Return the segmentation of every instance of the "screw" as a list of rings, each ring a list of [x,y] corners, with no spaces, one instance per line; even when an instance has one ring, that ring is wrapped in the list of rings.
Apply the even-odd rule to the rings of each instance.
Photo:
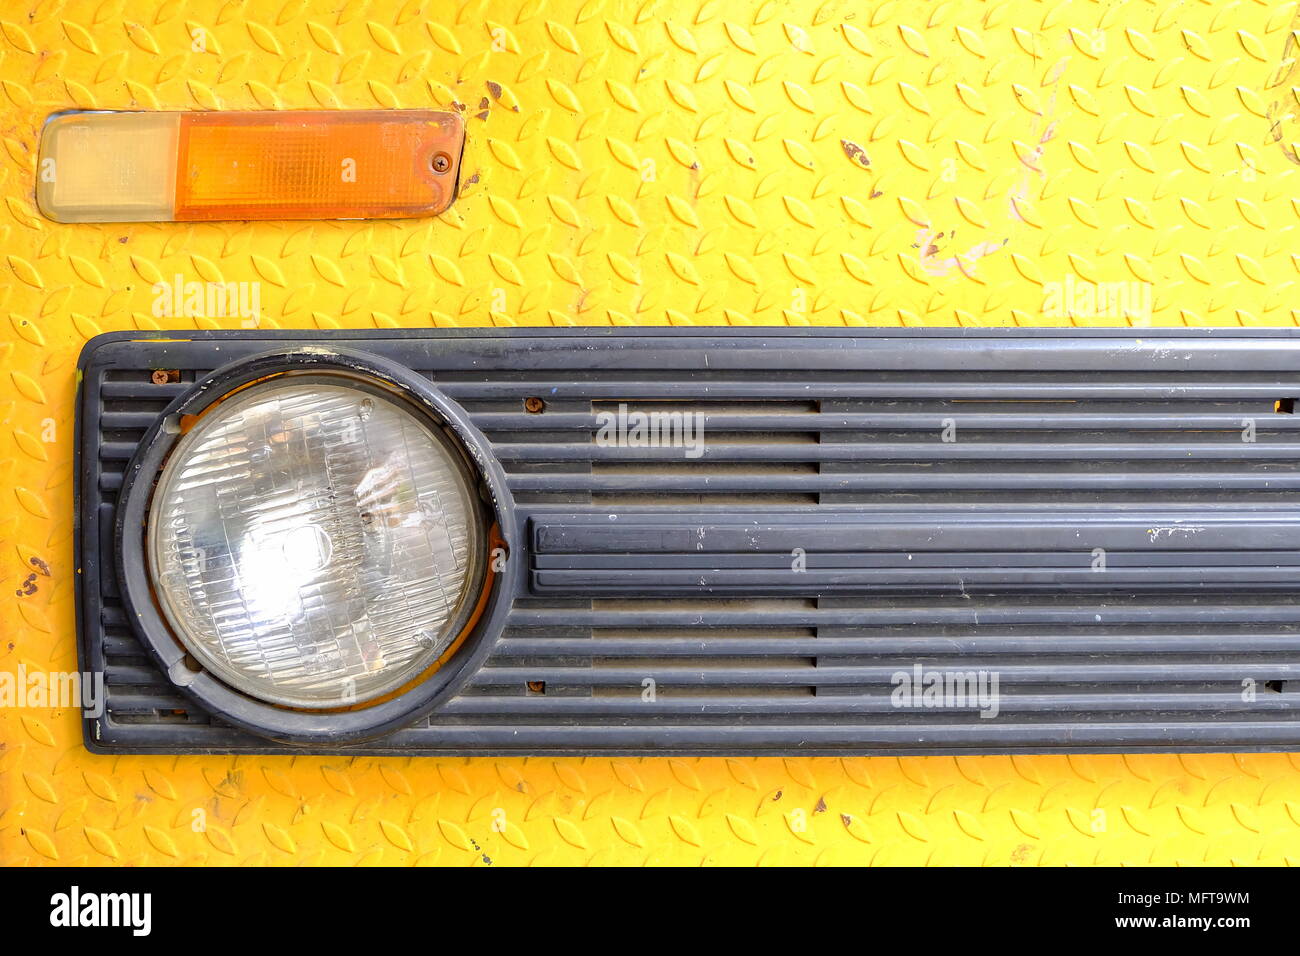
[[[529,397],[524,400],[525,410],[530,413],[541,413],[545,408],[545,403],[541,398],[535,397]]]
[[[450,168],[451,164],[450,157],[445,153],[438,153],[433,157],[431,165],[435,173],[442,174],[446,173]]]
[[[152,384],[159,385],[169,384],[170,378],[168,371],[159,369],[153,371],[151,375]]]

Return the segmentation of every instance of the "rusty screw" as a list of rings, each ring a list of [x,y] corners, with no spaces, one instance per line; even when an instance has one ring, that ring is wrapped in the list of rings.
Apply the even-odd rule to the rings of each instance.
[[[545,694],[545,681],[534,680],[532,681],[527,681],[526,686],[529,692],[540,694]]]
[[[442,174],[446,173],[451,167],[450,157],[445,153],[438,153],[432,158],[431,166],[435,173]]]
[[[151,380],[153,384],[158,385],[168,384],[170,377],[168,371],[160,369],[152,371]]]
[[[540,413],[544,411],[545,407],[545,403],[541,398],[535,397],[529,397],[524,400],[525,410],[530,413]]]

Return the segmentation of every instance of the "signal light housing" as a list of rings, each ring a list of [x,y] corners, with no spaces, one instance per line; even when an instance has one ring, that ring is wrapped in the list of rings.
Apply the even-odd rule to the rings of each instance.
[[[42,133],[36,188],[37,205],[45,216],[59,222],[93,222],[407,218],[437,215],[450,207],[455,195],[464,140],[464,123],[460,114],[426,110],[361,111],[159,112],[72,112],[52,115]]]

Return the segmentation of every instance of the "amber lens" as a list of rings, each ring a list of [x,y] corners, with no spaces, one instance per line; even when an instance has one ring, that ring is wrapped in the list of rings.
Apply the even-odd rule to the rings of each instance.
[[[459,118],[434,111],[361,111],[344,113],[292,111],[236,114],[188,113],[181,116],[176,185],[175,220],[223,220],[257,218],[398,218],[436,213],[448,204],[454,184],[448,134],[459,136]]]

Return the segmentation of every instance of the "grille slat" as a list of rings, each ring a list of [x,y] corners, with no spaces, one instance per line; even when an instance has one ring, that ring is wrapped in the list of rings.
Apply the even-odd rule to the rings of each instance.
[[[1252,471],[1107,471],[1100,473],[1058,473],[1035,471],[991,473],[977,470],[941,474],[919,471],[879,471],[871,474],[757,473],[735,474],[701,468],[696,476],[677,474],[664,475],[645,470],[617,475],[569,473],[560,474],[512,473],[507,478],[512,490],[549,494],[646,492],[663,494],[807,492],[825,493],[850,492],[942,493],[948,491],[982,491],[1013,492],[1048,488],[1061,491],[1176,491],[1183,490],[1256,491],[1269,490],[1293,492],[1300,488],[1300,473],[1291,465],[1268,469],[1252,466]]]
[[[742,627],[752,624],[758,615],[767,626],[787,627],[840,628],[871,625],[881,626],[990,625],[1022,624],[1040,627],[1149,624],[1196,626],[1230,623],[1300,624],[1300,607],[1279,597],[1279,604],[1219,604],[1213,597],[1189,595],[1186,605],[1106,602],[1081,602],[1075,605],[1029,606],[970,600],[959,607],[908,607],[869,609],[820,609],[744,611],[728,609],[611,611],[548,610],[534,608],[514,611],[509,625],[513,628],[547,628],[561,626],[621,628]]]
[[[1009,663],[1004,660],[982,661],[977,665],[958,657],[928,659],[917,656],[901,657],[892,663],[845,666],[816,666],[810,662],[802,667],[729,667],[717,664],[691,667],[650,664],[638,667],[483,667],[470,680],[478,686],[498,686],[540,679],[571,685],[638,687],[647,677],[664,686],[716,686],[734,684],[753,686],[837,686],[888,685],[891,679],[921,661],[927,670],[943,671],[996,670],[1007,683],[1183,682],[1223,678],[1229,666],[1234,678],[1267,681],[1300,677],[1300,659],[1286,662],[1237,660],[1206,663],[1160,662],[1127,664],[1105,663],[1070,664],[1055,660],[1037,664]]]
[[[1279,694],[1247,704],[1238,693],[1205,690],[1174,693],[1164,692],[1003,694],[999,702],[1001,714],[1044,715],[1078,713],[1111,715],[1118,720],[1133,720],[1156,715],[1174,720],[1205,712],[1221,715],[1257,715],[1262,711],[1276,713],[1289,711],[1292,705]],[[738,716],[813,723],[830,719],[848,720],[894,716],[900,713],[888,694],[766,698],[726,696],[696,696],[658,701],[653,708],[655,718],[734,720]],[[649,708],[638,696],[574,698],[462,696],[448,703],[445,713],[450,717],[503,721],[518,719],[597,718],[607,720],[644,720]]]
[[[1212,719],[1169,721],[1131,720],[1087,723],[1060,719],[1008,724],[975,718],[959,723],[923,719],[891,724],[842,721],[785,725],[667,723],[655,720],[633,725],[623,722],[582,724],[582,743],[576,746],[572,719],[535,724],[442,721],[434,727],[405,729],[384,739],[387,750],[373,746],[352,748],[347,753],[386,752],[444,754],[483,753],[545,754],[602,753],[801,753],[872,752],[908,754],[934,752],[936,739],[943,742],[943,751],[968,753],[1058,751],[1064,749],[1105,752],[1287,749],[1300,732],[1297,722],[1270,711],[1268,719],[1228,721],[1217,715]],[[136,743],[134,749],[163,752],[190,751],[200,734],[203,747],[214,752],[246,750],[263,753],[294,753],[296,749],[263,742],[250,747],[248,736],[230,728],[161,723],[148,728],[148,747]],[[126,736],[136,725],[117,728],[117,735]],[[100,747],[112,738],[100,737]]]
[[[1229,431],[1240,434],[1242,412],[1177,415],[1147,415],[1118,412],[1047,414],[907,413],[893,412],[838,414],[822,412],[777,414],[758,412],[751,414],[719,414],[703,411],[699,415],[706,432],[830,432],[875,430],[885,434],[911,431],[938,432],[949,417],[957,429],[973,431],[1096,431],[1146,431],[1175,434],[1179,439],[1190,438],[1203,431]],[[544,416],[498,412],[473,413],[475,424],[486,432],[595,432],[601,425],[595,414],[549,413]],[[1270,416],[1257,422],[1261,430],[1300,431],[1300,415],[1280,414],[1262,405],[1253,411]]]
[[[1107,442],[1050,444],[1021,442],[944,444],[937,440],[933,442],[868,444],[859,442],[809,446],[795,445],[710,443],[700,451],[699,462],[771,462],[775,459],[790,462],[952,462],[959,461],[1004,462],[1065,460],[1077,463],[1083,456],[1093,465],[1121,461],[1235,462],[1240,461],[1293,461],[1300,457],[1300,445],[1287,442],[1236,444],[1220,442],[1192,444],[1168,440],[1129,444]],[[680,447],[605,447],[589,444],[529,444],[499,443],[493,446],[499,460],[506,464],[521,461],[657,461],[680,462],[684,456]]]
[[[1143,634],[1129,631],[1110,635],[987,635],[914,637],[910,636],[817,637],[803,638],[764,637],[711,639],[706,637],[640,638],[504,638],[494,650],[493,664],[512,658],[580,654],[605,658],[654,656],[723,658],[769,656],[841,656],[934,659],[944,655],[978,657],[1019,654],[1054,658],[1058,656],[1085,654],[1126,656],[1158,654],[1210,654],[1218,656],[1265,653],[1300,654],[1300,632],[1280,633]]]

